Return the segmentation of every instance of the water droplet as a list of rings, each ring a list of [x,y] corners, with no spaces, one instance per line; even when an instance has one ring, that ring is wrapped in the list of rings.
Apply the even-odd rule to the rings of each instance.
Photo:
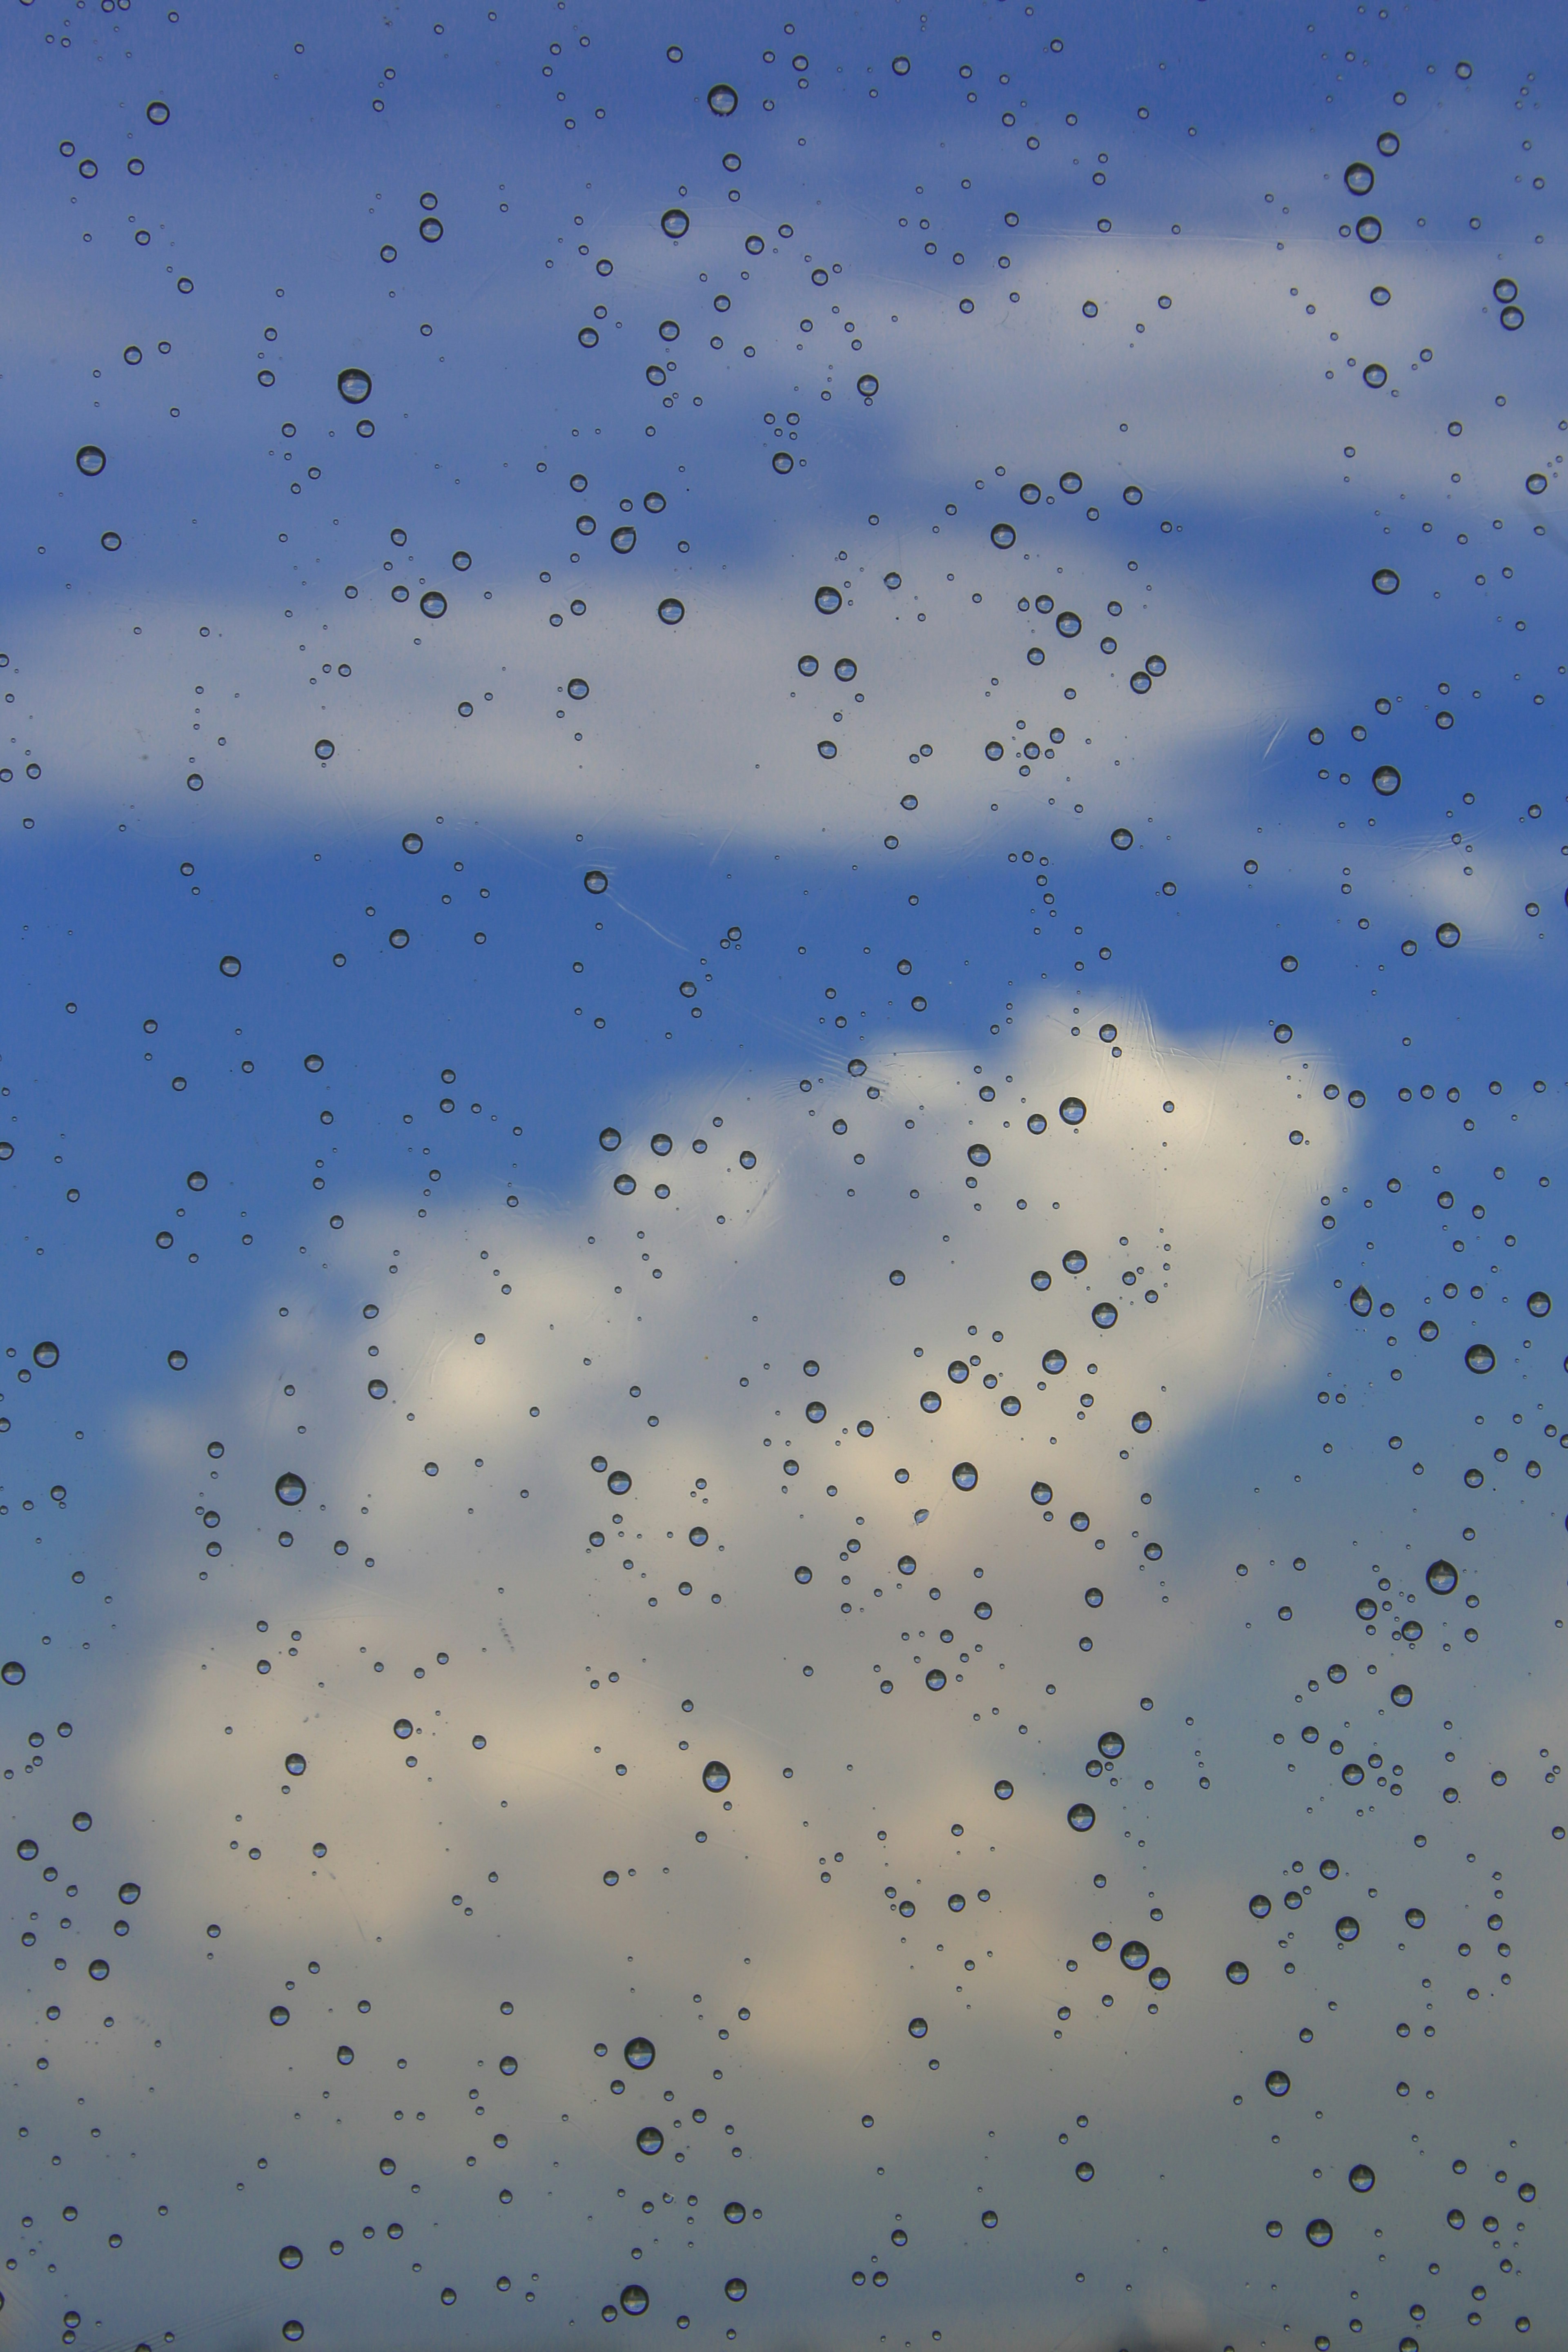
[[[677,206],[668,208],[661,217],[661,226],[666,236],[674,240],[683,236],[689,227],[689,217],[684,210]]]
[[[285,1759],[285,1769],[291,1777],[300,1777],[307,1770],[307,1760],[301,1753],[296,1751],[289,1754]]]
[[[836,613],[840,609],[843,601],[840,592],[830,585],[822,585],[815,592],[814,602],[816,610],[821,614],[829,614]]]
[[[1379,766],[1373,771],[1372,781],[1374,791],[1383,796],[1391,796],[1399,791],[1402,782],[1401,772],[1394,766],[1386,763]]]
[[[276,2004],[269,2010],[269,2021],[275,2027],[282,2027],[289,2021],[289,2011],[281,2004]]]
[[[335,746],[330,739],[323,738],[317,740],[314,746],[315,756],[321,761],[324,762],[334,757]]]
[[[1526,477],[1526,489],[1531,496],[1538,496],[1543,494],[1548,487],[1547,478],[1543,474],[1536,472]]]
[[[640,2036],[632,2038],[625,2046],[623,2054],[626,2064],[636,2071],[645,2070],[654,2063],[656,2053],[653,2043],[645,2037]]]
[[[303,2261],[303,2255],[300,2249],[293,2245],[286,2245],[280,2251],[278,2258],[280,2265],[286,2269],[290,2270],[300,2267]]]
[[[0,1670],[0,1680],[8,1685],[16,1685],[20,1684],[26,1679],[26,1669],[20,1662],[9,1661]]]
[[[1283,2070],[1274,2069],[1267,2074],[1264,2086],[1270,2096],[1282,2097],[1289,2094],[1290,2087],[1290,2079]]]
[[[36,1344],[32,1351],[32,1362],[40,1369],[49,1369],[58,1364],[59,1358],[59,1348],[51,1340],[43,1340]]]
[[[1459,927],[1449,919],[1438,924],[1435,936],[1438,944],[1449,949],[1459,943],[1461,933]]]
[[[1125,1742],[1122,1736],[1113,1731],[1108,1731],[1100,1735],[1097,1744],[1100,1755],[1110,1760],[1115,1760],[1124,1753]]]
[[[1088,2183],[1094,2179],[1094,2166],[1087,2160],[1080,2160],[1075,2168],[1076,2176],[1080,2182]]]
[[[340,372],[337,380],[337,387],[342,397],[349,404],[358,405],[367,400],[372,391],[372,378],[363,368],[350,367]]]
[[[738,94],[730,85],[721,82],[716,84],[709,90],[707,102],[710,110],[717,116],[727,117],[735,111],[739,104]]]
[[[1348,1943],[1356,1939],[1360,1933],[1359,1923],[1352,1915],[1344,1915],[1335,1922],[1335,1932],[1342,1941]]]
[[[954,1465],[952,1474],[952,1484],[962,1491],[967,1492],[973,1490],[978,1483],[978,1471],[973,1464],[965,1461]]]
[[[1331,2242],[1333,2233],[1331,2224],[1326,2219],[1321,2217],[1310,2221],[1306,2227],[1305,2234],[1309,2242],[1315,2247],[1321,2248]]]
[[[1367,215],[1359,219],[1356,224],[1356,236],[1364,244],[1373,244],[1380,239],[1382,233],[1382,222],[1377,216]]]
[[[639,2152],[647,2156],[656,2155],[661,2150],[664,2143],[663,2133],[656,2126],[647,2124],[639,2129],[636,2137],[636,2145]]]
[[[1016,543],[1016,530],[1010,523],[998,522],[992,526],[990,535],[992,543],[1000,550],[1010,549]]]
[[[704,1527],[698,1525],[689,1528],[689,1541],[694,1548],[700,1548],[708,1542],[708,1529]]]
[[[685,607],[679,598],[668,597],[660,601],[658,606],[658,617],[667,625],[675,626],[684,618]]]
[[[1552,1310],[1552,1300],[1550,1295],[1542,1290],[1531,1294],[1527,1300],[1527,1308],[1531,1316],[1538,1318],[1546,1317]]]
[[[1372,583],[1374,589],[1380,595],[1389,595],[1396,593],[1400,585],[1399,574],[1390,568],[1383,567],[1373,572]]]
[[[589,869],[584,876],[584,887],[592,895],[601,895],[609,887],[607,876],[598,869]]]
[[[1096,1304],[1091,1311],[1091,1319],[1098,1328],[1107,1330],[1114,1325],[1118,1318],[1118,1311],[1115,1306],[1107,1300]]]
[[[1131,832],[1124,826],[1119,826],[1113,830],[1110,837],[1112,845],[1118,851],[1124,851],[1132,847],[1134,836]]]
[[[1447,1594],[1455,1589],[1458,1580],[1458,1570],[1444,1558],[1433,1561],[1426,1572],[1426,1582],[1435,1593]]]
[[[1049,1374],[1056,1375],[1065,1370],[1067,1363],[1065,1353],[1058,1348],[1053,1347],[1046,1351],[1042,1359],[1042,1369]]]
[[[170,110],[167,104],[160,100],[149,102],[145,110],[146,119],[150,123],[160,127],[167,123],[170,118]]]
[[[303,1500],[307,1491],[305,1481],[296,1473],[289,1471],[281,1475],[275,1483],[275,1493],[279,1502],[287,1506],[296,1506]]]
[[[729,1769],[721,1760],[711,1760],[704,1766],[702,1775],[703,1785],[711,1792],[721,1792],[730,1784],[731,1775]]]
[[[1065,495],[1074,495],[1080,491],[1083,486],[1081,478],[1077,472],[1069,470],[1060,475],[1058,486]]]
[[[858,380],[857,388],[862,396],[868,400],[875,396],[879,388],[879,380],[874,374],[867,373],[861,375]]]
[[[640,2315],[648,2309],[649,2297],[647,2290],[637,2284],[631,2284],[623,2288],[619,2298],[621,2309],[629,2315]]]
[[[404,1740],[412,1737],[414,1727],[410,1719],[403,1717],[395,1721],[393,1727],[395,1737]]]
[[[431,619],[441,617],[447,610],[447,600],[440,591],[431,589],[420,597],[420,609],[423,614]]]
[[[622,1139],[620,1132],[609,1125],[600,1131],[598,1139],[601,1149],[608,1152],[612,1152],[618,1149]]]
[[[1056,616],[1056,626],[1058,633],[1066,638],[1072,638],[1081,632],[1082,623],[1080,616],[1070,611],[1060,611]]]
[[[1374,184],[1374,174],[1372,167],[1363,162],[1354,162],[1347,167],[1343,175],[1345,187],[1355,195],[1363,195],[1370,193]]]
[[[1131,1416],[1131,1425],[1134,1432],[1141,1434],[1147,1433],[1152,1426],[1152,1416],[1145,1411],[1140,1410]]]
[[[732,2277],[726,2282],[724,2291],[727,2297],[734,2303],[744,2299],[747,2292],[747,2284],[742,2278]]]
[[[1138,1939],[1131,1939],[1121,1946],[1119,1957],[1123,1966],[1133,1971],[1140,1970],[1147,1965],[1150,1957],[1147,1945]]]
[[[1246,1963],[1238,1959],[1227,1964],[1226,1973],[1227,1980],[1234,1986],[1240,1986],[1248,1980],[1249,1971]]]
[[[991,1155],[988,1148],[983,1144],[975,1143],[968,1147],[967,1156],[971,1163],[976,1166],[983,1167],[989,1164]]]
[[[77,467],[87,477],[95,477],[104,470],[107,461],[104,451],[94,445],[83,445],[76,454]]]
[[[945,1673],[940,1669],[933,1668],[929,1671],[925,1677],[926,1686],[934,1693],[945,1688],[946,1679]]]
[[[128,1907],[134,1905],[140,1898],[142,1890],[137,1883],[129,1881],[122,1884],[118,1890],[118,1899],[121,1904]]]
[[[1005,1779],[996,1780],[994,1789],[994,1794],[1000,1801],[1009,1801],[1015,1793],[1013,1782]]]
[[[1500,323],[1504,330],[1510,331],[1517,331],[1524,322],[1524,312],[1516,305],[1510,305],[1504,308],[1500,313]]]
[[[1074,1127],[1082,1122],[1087,1114],[1086,1106],[1081,1099],[1073,1095],[1063,1098],[1058,1107],[1058,1115],[1064,1124]]]
[[[1466,1350],[1465,1360],[1467,1366],[1473,1373],[1481,1374],[1489,1373],[1495,1366],[1496,1359],[1493,1350],[1484,1343],[1475,1342]]]
[[[1084,1832],[1092,1828],[1095,1821],[1094,1810],[1086,1802],[1079,1801],[1069,1807],[1067,1818],[1069,1827],[1076,1832]]]

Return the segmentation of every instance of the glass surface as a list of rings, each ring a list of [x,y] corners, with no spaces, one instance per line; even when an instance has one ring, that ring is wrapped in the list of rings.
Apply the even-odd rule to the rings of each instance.
[[[9,211],[4,373],[5,1305],[0,1434],[5,1937],[5,2324],[15,2345],[563,2346],[616,2332],[719,2347],[1436,2347],[1563,2337],[1563,18],[1546,6],[937,10],[352,10],[37,1],[4,18]]]

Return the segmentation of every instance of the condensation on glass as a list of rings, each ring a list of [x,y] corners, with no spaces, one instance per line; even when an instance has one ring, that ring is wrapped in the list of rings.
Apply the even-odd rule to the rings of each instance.
[[[6,1784],[3,2318],[16,2344],[564,2344],[628,2331],[711,2345],[1430,2347],[1561,2337],[1564,1286],[1561,220],[1544,11],[1184,14],[1128,32],[1096,11],[581,14],[455,5],[445,19],[38,3],[4,25],[12,133],[0,801],[9,957],[0,1084],[6,1262],[0,1397],[0,1745]]]

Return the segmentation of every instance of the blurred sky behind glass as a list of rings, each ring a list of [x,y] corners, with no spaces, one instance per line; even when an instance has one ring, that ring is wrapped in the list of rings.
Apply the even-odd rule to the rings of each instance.
[[[1563,1015],[1562,21],[1546,6],[952,6],[231,10],[41,0],[4,18],[7,198],[1,793],[8,960],[0,1083],[6,1243],[0,1447],[6,1802],[5,2342],[563,2346],[609,2327],[711,2346],[1433,2347],[1559,2336],[1564,2298],[1563,1724]]]

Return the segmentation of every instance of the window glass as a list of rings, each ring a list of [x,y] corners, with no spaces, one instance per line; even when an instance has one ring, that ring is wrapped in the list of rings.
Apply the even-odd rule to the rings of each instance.
[[[1561,2312],[1563,1511],[1563,391],[1543,12],[1104,10],[585,12],[453,1],[444,16],[37,1],[4,26],[12,128],[0,802],[8,887],[0,1142],[7,1244],[0,1402],[8,2320],[29,2343],[562,2344],[630,2327],[707,2344],[1489,2346]]]

